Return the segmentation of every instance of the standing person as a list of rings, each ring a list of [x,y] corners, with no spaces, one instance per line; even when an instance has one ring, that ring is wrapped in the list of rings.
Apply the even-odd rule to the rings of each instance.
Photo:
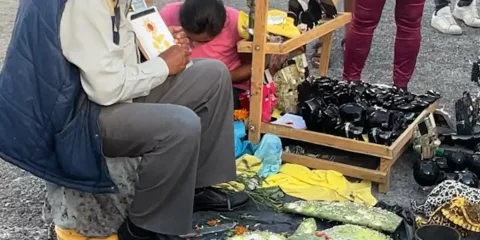
[[[435,0],[435,11],[432,17],[431,22],[431,26],[441,32],[447,34],[455,35],[459,35],[463,33],[462,29],[460,27],[455,20],[455,18],[459,20],[464,22],[467,26],[475,28],[480,28],[480,19],[478,14],[477,5],[477,0],[457,0],[452,13],[450,7],[450,0]]]
[[[15,25],[0,79],[0,158],[5,160],[47,181],[64,187],[97,194],[114,193],[117,188],[111,179],[104,157],[142,157],[139,167],[134,197],[127,218],[118,231],[119,240],[136,240],[175,239],[190,232],[193,210],[229,210],[243,205],[248,199],[244,193],[228,195],[210,186],[236,179],[234,151],[232,87],[230,73],[223,63],[217,60],[198,59],[186,70],[186,65],[190,60],[189,42],[181,28],[171,28],[177,43],[158,56],[146,62],[139,62],[139,52],[131,26],[125,19],[131,0],[55,0],[39,4],[34,0],[24,0],[20,4]]]
[[[394,51],[393,82],[394,86],[407,90],[408,83],[412,76],[416,63],[417,56],[419,52],[421,40],[421,23],[425,0],[396,0],[395,13],[395,22],[397,27]],[[345,46],[343,79],[349,81],[361,81],[361,74],[370,51],[374,31],[379,23],[386,0],[366,0],[360,1],[356,0],[353,12],[353,18],[347,36]]]

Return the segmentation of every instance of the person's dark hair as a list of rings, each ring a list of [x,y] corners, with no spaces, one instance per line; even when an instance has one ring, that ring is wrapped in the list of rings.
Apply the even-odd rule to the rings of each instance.
[[[214,37],[218,35],[223,29],[225,24],[226,18],[226,10],[222,0],[186,0],[183,4],[180,10],[180,22],[183,29],[187,32],[194,34],[198,34],[207,33],[209,36]]]

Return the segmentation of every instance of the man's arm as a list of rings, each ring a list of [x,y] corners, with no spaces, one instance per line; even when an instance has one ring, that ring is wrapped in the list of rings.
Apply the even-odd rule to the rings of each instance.
[[[151,90],[165,81],[169,74],[168,66],[162,58],[158,57],[139,64],[126,64],[123,60],[124,51],[122,47],[113,43],[112,21],[106,0],[68,0],[61,20],[60,33],[60,39],[64,56],[81,70],[81,79],[83,88],[91,100],[101,105],[106,106],[148,95]]]

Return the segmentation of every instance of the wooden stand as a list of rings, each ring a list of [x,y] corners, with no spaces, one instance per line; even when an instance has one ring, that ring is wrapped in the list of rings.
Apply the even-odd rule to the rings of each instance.
[[[389,190],[391,169],[393,165],[403,152],[411,139],[413,134],[414,127],[430,113],[436,109],[438,102],[432,105],[424,111],[420,115],[395,142],[392,146],[386,146],[359,141],[311,131],[294,129],[262,122],[261,118],[262,106],[262,93],[265,64],[265,54],[286,54],[316,39],[323,38],[323,45],[320,60],[319,75],[327,76],[333,36],[333,32],[347,24],[351,21],[351,13],[340,13],[335,19],[325,20],[320,25],[296,38],[280,43],[266,43],[266,29],[268,6],[268,0],[255,0],[255,25],[253,42],[247,41],[241,41],[238,45],[238,52],[252,53],[252,77],[249,122],[249,140],[258,144],[262,133],[271,133],[283,138],[292,139],[330,147],[346,151],[364,154],[380,158],[380,166],[375,170],[299,155],[288,153],[283,153],[283,161],[303,165],[315,169],[328,169],[340,172],[344,175],[373,181],[380,184],[379,189],[382,193]]]
[[[351,21],[351,13],[341,13],[334,19],[322,20],[320,25],[298,37],[294,38],[282,43],[267,43],[266,38],[266,31],[268,11],[268,0],[255,0],[255,14],[254,37],[253,42],[244,40],[238,43],[237,50],[244,53],[252,53],[252,70],[251,93],[250,103],[249,126],[249,140],[255,143],[259,143],[261,131],[262,93],[266,54],[281,54],[288,53],[316,39],[323,38],[323,43],[320,62],[319,73],[322,77],[327,75],[333,38],[333,32],[337,29],[347,24]]]

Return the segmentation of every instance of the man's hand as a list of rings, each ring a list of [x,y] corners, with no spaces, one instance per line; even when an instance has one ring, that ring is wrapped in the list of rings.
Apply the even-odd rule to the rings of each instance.
[[[166,63],[168,67],[170,76],[171,75],[173,75],[177,74],[186,68],[186,66],[190,60],[189,58],[190,52],[185,50],[184,48],[179,45],[174,45],[163,52],[159,55]]]
[[[187,36],[183,30],[182,27],[178,26],[171,26],[167,28],[169,29],[169,30],[172,34],[174,38],[176,44],[182,46],[186,51],[190,51],[190,45],[189,40]]]

